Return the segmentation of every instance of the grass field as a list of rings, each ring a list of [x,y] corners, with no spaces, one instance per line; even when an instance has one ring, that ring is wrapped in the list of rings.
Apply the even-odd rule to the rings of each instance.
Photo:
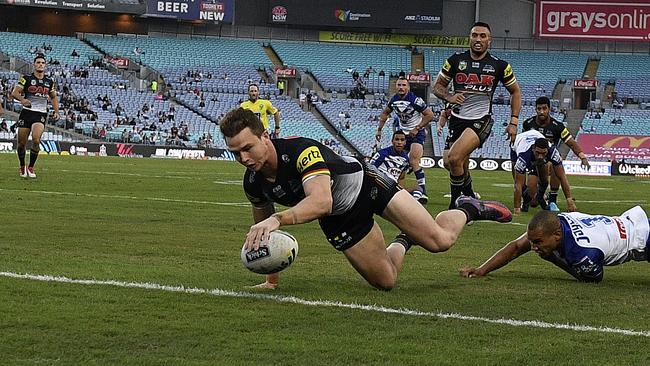
[[[241,245],[252,219],[241,188],[242,166],[226,162],[110,158],[40,157],[35,180],[19,179],[15,154],[0,155],[0,365],[489,365],[650,365],[650,264],[639,262],[608,268],[602,284],[582,284],[531,253],[485,278],[463,279],[457,270],[467,264],[478,265],[509,240],[521,234],[534,210],[515,219],[513,224],[478,223],[467,228],[451,251],[433,255],[417,247],[408,253],[398,286],[389,293],[373,290],[325,240],[316,223],[287,228],[300,242],[298,260],[283,274],[280,288],[275,291],[252,291],[246,287],[263,279],[245,269],[239,259]],[[579,211],[615,215],[638,203],[650,210],[650,179],[570,177]],[[475,188],[486,198],[511,202],[510,174],[499,172],[473,172]],[[434,215],[447,205],[448,177],[438,168],[427,173],[431,202],[428,207]],[[392,238],[397,231],[380,219],[386,238]],[[16,274],[61,276],[66,278],[15,278]],[[608,333],[603,327],[615,328],[619,333]]]

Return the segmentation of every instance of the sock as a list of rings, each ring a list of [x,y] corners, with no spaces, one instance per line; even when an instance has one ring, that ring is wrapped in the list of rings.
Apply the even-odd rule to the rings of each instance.
[[[462,190],[464,181],[464,176],[462,175],[458,176],[454,176],[450,174],[450,181],[451,197],[450,202],[449,209],[455,209],[455,202],[458,197],[462,194]]]
[[[468,223],[475,220],[479,218],[479,213],[478,208],[473,205],[469,203],[464,203],[457,207],[457,209],[462,211],[465,213],[467,220],[466,222]]]
[[[419,190],[413,190],[415,191],[411,192],[412,197],[416,199],[417,200],[419,200],[422,196],[422,192]]]
[[[548,183],[538,183],[538,185],[537,200],[543,210],[548,210],[549,208],[548,204],[545,200],[544,197],[546,190],[548,186]]]
[[[557,203],[558,189],[559,188],[551,188],[550,192],[549,193],[549,200],[548,198],[549,203]]]
[[[412,240],[407,237],[405,233],[401,233],[396,236],[396,238],[391,242],[404,246],[406,253],[415,244]]]
[[[422,193],[426,194],[425,178],[425,174],[422,167],[416,171],[414,171],[414,174],[417,180],[417,183],[421,189]]]
[[[462,193],[463,195],[471,197],[476,198],[472,186],[472,179],[469,171],[466,171],[464,175],[464,180],[462,188]]]
[[[30,149],[30,160],[29,167],[31,167],[33,168],[38,157],[39,151],[36,151],[32,149],[31,151]]]
[[[21,167],[25,166],[25,159],[26,151],[25,147],[18,147],[17,149],[18,157],[20,164]]]

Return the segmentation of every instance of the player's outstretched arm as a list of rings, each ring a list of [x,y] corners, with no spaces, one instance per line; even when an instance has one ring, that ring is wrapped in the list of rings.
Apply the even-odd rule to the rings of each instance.
[[[462,277],[468,277],[468,278],[484,276],[493,271],[502,267],[523,254],[531,250],[531,247],[527,237],[527,233],[521,234],[521,236],[505,245],[505,246],[495,253],[484,263],[480,267],[476,268],[468,266],[461,268],[459,272]]]
[[[585,154],[580,146],[575,139],[571,138],[570,138],[565,142],[569,148],[573,151],[575,155],[579,157],[581,161],[581,166],[585,169],[589,170],[590,168],[589,160],[587,158],[586,154]]]

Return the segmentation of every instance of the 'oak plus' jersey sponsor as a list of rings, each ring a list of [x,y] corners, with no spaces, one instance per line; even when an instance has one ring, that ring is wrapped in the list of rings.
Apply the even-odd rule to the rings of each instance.
[[[275,139],[271,140],[276,149],[278,166],[275,181],[271,182],[261,174],[253,171],[247,170],[244,177],[244,189],[248,199],[254,206],[263,207],[273,202],[292,207],[305,198],[303,183],[316,176],[323,175],[330,176],[333,203],[331,215],[338,215],[347,211],[354,205],[361,189],[364,174],[362,165],[359,161],[351,157],[341,157],[325,146],[314,140],[306,138],[290,138],[288,139]]]
[[[56,92],[56,86],[54,80],[46,76],[41,79],[37,78],[33,73],[29,75],[24,75],[19,79],[18,84],[23,90],[26,99],[30,101],[31,105],[30,107],[24,107],[24,109],[42,113],[47,113],[47,109],[48,101],[52,92]]]
[[[550,120],[550,124],[546,126],[542,127],[537,123],[536,116],[526,119],[523,124],[523,131],[534,130],[538,131],[552,143],[556,145],[561,141],[566,143],[572,136],[568,129],[566,128],[564,124],[549,116]]]
[[[445,61],[439,75],[453,83],[454,93],[465,92],[465,100],[462,104],[453,106],[452,114],[459,118],[469,120],[479,119],[492,112],[492,97],[499,82],[508,87],[517,81],[510,64],[488,53],[480,60],[473,60],[469,51],[455,53]]]

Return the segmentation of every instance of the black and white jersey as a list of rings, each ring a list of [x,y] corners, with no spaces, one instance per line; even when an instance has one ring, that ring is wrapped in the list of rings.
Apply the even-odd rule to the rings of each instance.
[[[41,79],[37,78],[33,73],[29,75],[23,75],[19,80],[17,85],[22,88],[26,99],[30,101],[31,105],[30,107],[22,107],[25,109],[42,113],[47,113],[47,108],[51,93],[56,91],[56,85],[53,79],[45,76]]]
[[[538,131],[552,143],[556,145],[561,141],[566,142],[573,137],[564,124],[549,116],[550,120],[550,124],[547,126],[540,126],[537,122],[536,115],[525,120],[523,124],[523,131],[536,130]]]
[[[314,140],[306,138],[271,139],[276,150],[278,167],[275,182],[270,182],[260,173],[247,170],[244,176],[244,190],[250,202],[255,206],[262,207],[272,202],[276,202],[285,206],[294,206],[306,197],[302,184],[315,176],[324,175],[330,176],[333,202],[331,215],[338,215],[344,213],[354,205],[361,189],[364,175],[361,163],[356,158],[339,156],[327,147]]]
[[[466,99],[462,104],[453,106],[452,113],[456,117],[467,120],[473,120],[480,119],[492,112],[492,97],[499,82],[507,87],[517,82],[516,78],[509,63],[494,56],[488,52],[481,60],[473,60],[469,50],[464,52],[457,52],[445,61],[438,75],[453,83],[455,93],[463,92]]]

